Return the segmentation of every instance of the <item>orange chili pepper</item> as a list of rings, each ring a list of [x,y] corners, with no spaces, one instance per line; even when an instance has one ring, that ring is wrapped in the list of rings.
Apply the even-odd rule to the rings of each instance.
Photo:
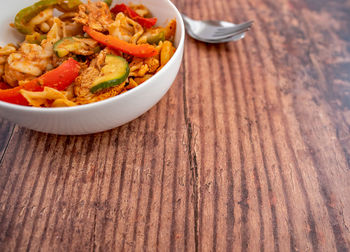
[[[158,52],[155,47],[148,44],[143,44],[139,45],[128,43],[124,41],[110,35],[106,35],[102,33],[98,32],[87,26],[84,26],[83,29],[87,34],[95,40],[104,45],[112,49],[120,50],[120,51],[128,54],[131,55],[142,58],[150,57],[154,56],[158,54]]]

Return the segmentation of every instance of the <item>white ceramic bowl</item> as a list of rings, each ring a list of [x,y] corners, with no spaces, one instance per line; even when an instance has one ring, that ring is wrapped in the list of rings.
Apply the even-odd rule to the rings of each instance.
[[[133,120],[147,111],[161,99],[173,83],[181,65],[184,47],[185,30],[182,18],[179,12],[173,4],[168,0],[114,0],[112,6],[117,3],[141,3],[148,7],[154,16],[158,18],[158,25],[162,26],[175,17],[177,22],[177,27],[175,39],[175,45],[177,49],[170,61],[154,76],[139,86],[123,94],[95,103],[65,108],[38,108],[15,105],[0,101],[0,117],[16,123],[21,126],[29,128],[38,131],[49,133],[65,135],[79,135],[100,132],[114,128]],[[2,46],[14,41],[18,42],[24,39],[13,29],[8,26],[13,21],[14,17],[19,10],[31,4],[36,2],[36,0],[11,0],[6,3],[6,8],[0,8],[0,43]]]

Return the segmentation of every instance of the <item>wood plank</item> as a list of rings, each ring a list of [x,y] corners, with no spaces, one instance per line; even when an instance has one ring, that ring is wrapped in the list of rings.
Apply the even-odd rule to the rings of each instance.
[[[348,251],[350,247],[350,176],[349,172],[350,126],[350,77],[349,73],[350,49],[349,17],[350,5],[344,1],[288,0],[187,1],[174,1],[181,11],[197,19],[224,19],[235,23],[251,19],[255,21],[254,27],[242,41],[214,46],[197,42],[187,36],[183,64],[177,79],[167,95],[156,106],[136,120],[111,131],[85,136],[60,136],[43,134],[17,127],[5,121],[1,121],[0,153],[3,157],[0,172],[0,250],[116,251],[234,251]]]
[[[329,121],[344,123],[344,118],[326,117],[333,113],[327,108],[329,101],[321,96],[317,99],[323,106],[311,107],[305,96],[314,91],[296,85],[309,81],[314,82],[313,76],[299,76],[305,78],[300,80],[291,72],[284,76],[279,72],[304,67],[306,54],[288,59],[289,65],[285,67],[287,51],[281,42],[285,41],[283,31],[287,30],[291,21],[287,15],[289,6],[287,2],[259,1],[253,3],[249,1],[232,3],[228,1],[217,1],[215,6],[211,3],[199,6],[194,3],[189,14],[195,18],[210,19],[220,18],[246,20],[250,19],[257,20],[256,26],[244,41],[215,48],[189,40],[187,65],[193,65],[193,71],[187,75],[192,85],[186,92],[189,101],[190,115],[196,130],[198,150],[196,154],[199,165],[199,212],[200,217],[199,234],[203,249],[225,247],[231,249],[226,235],[230,227],[222,228],[221,222],[230,223],[230,217],[235,219],[231,224],[233,244],[237,250],[246,249],[255,251],[259,247],[269,251],[273,248],[283,251],[317,249],[323,248],[327,251],[336,249],[343,250],[349,247],[349,231],[346,224],[340,221],[348,215],[344,213],[348,200],[344,193],[338,192],[342,200],[337,201],[337,190],[349,191],[349,175],[346,171],[348,164],[341,147],[342,143],[337,141],[336,130]],[[227,180],[222,183],[217,183],[221,164],[230,163],[233,157],[235,166],[228,170],[236,172],[233,181],[229,182],[229,172],[223,175]],[[230,198],[235,203],[231,216],[227,216],[231,206],[226,200],[226,207],[217,207],[223,196],[228,194],[230,187],[234,191]],[[310,146],[327,146],[328,152],[321,152],[317,160]],[[281,24],[274,29],[280,29],[280,34],[268,29],[272,23],[274,15]],[[227,142],[231,143],[231,154],[227,154]],[[346,62],[350,57],[346,53],[341,60]],[[329,167],[337,167],[337,176]],[[200,59],[200,64],[196,65],[193,59]],[[313,116],[321,113],[324,119]],[[286,11],[278,16],[280,8]],[[315,39],[309,46],[316,46]],[[327,154],[333,152],[336,156],[331,157]],[[335,186],[330,180],[337,180]],[[230,130],[226,131],[224,123]],[[321,125],[327,125],[324,130]],[[309,14],[305,9],[305,16]],[[260,224],[260,230],[256,227]]]
[[[0,240],[1,250],[55,250],[64,251],[75,250],[82,251],[98,249],[103,251],[151,249],[158,247],[160,249],[193,250],[194,244],[193,213],[191,177],[186,151],[187,133],[185,127],[177,127],[184,124],[183,100],[181,94],[181,82],[178,78],[173,87],[165,98],[149,112],[132,122],[117,129],[99,134],[76,137],[48,135],[22,129],[16,131],[5,155],[1,170],[8,171],[9,175],[1,177],[0,182],[2,186],[0,220],[1,235]]]

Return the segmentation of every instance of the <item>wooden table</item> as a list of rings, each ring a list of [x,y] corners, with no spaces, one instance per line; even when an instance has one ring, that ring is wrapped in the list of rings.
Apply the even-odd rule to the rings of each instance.
[[[108,132],[84,136],[58,136],[39,133],[22,128],[2,119],[0,137],[0,251],[130,251],[328,251],[350,251],[350,54],[350,2],[339,0],[332,1],[320,0],[214,0],[176,0],[175,3],[181,11],[197,19],[223,19],[236,22],[255,20],[254,27],[242,41],[214,46],[197,42],[188,37],[182,67],[173,86],[163,99],[148,112],[132,122]]]

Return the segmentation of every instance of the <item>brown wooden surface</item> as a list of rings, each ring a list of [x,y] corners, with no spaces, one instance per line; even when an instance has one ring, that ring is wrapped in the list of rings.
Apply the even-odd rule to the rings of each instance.
[[[75,137],[49,135],[27,130],[2,120],[0,130],[0,251],[233,251],[349,251],[350,245],[350,0],[345,0],[178,0],[173,1],[181,11],[197,19],[223,19],[236,22],[255,20],[254,27],[242,41],[214,46],[197,42],[187,37],[182,68],[172,88],[158,104],[143,116],[119,128],[99,134]]]

